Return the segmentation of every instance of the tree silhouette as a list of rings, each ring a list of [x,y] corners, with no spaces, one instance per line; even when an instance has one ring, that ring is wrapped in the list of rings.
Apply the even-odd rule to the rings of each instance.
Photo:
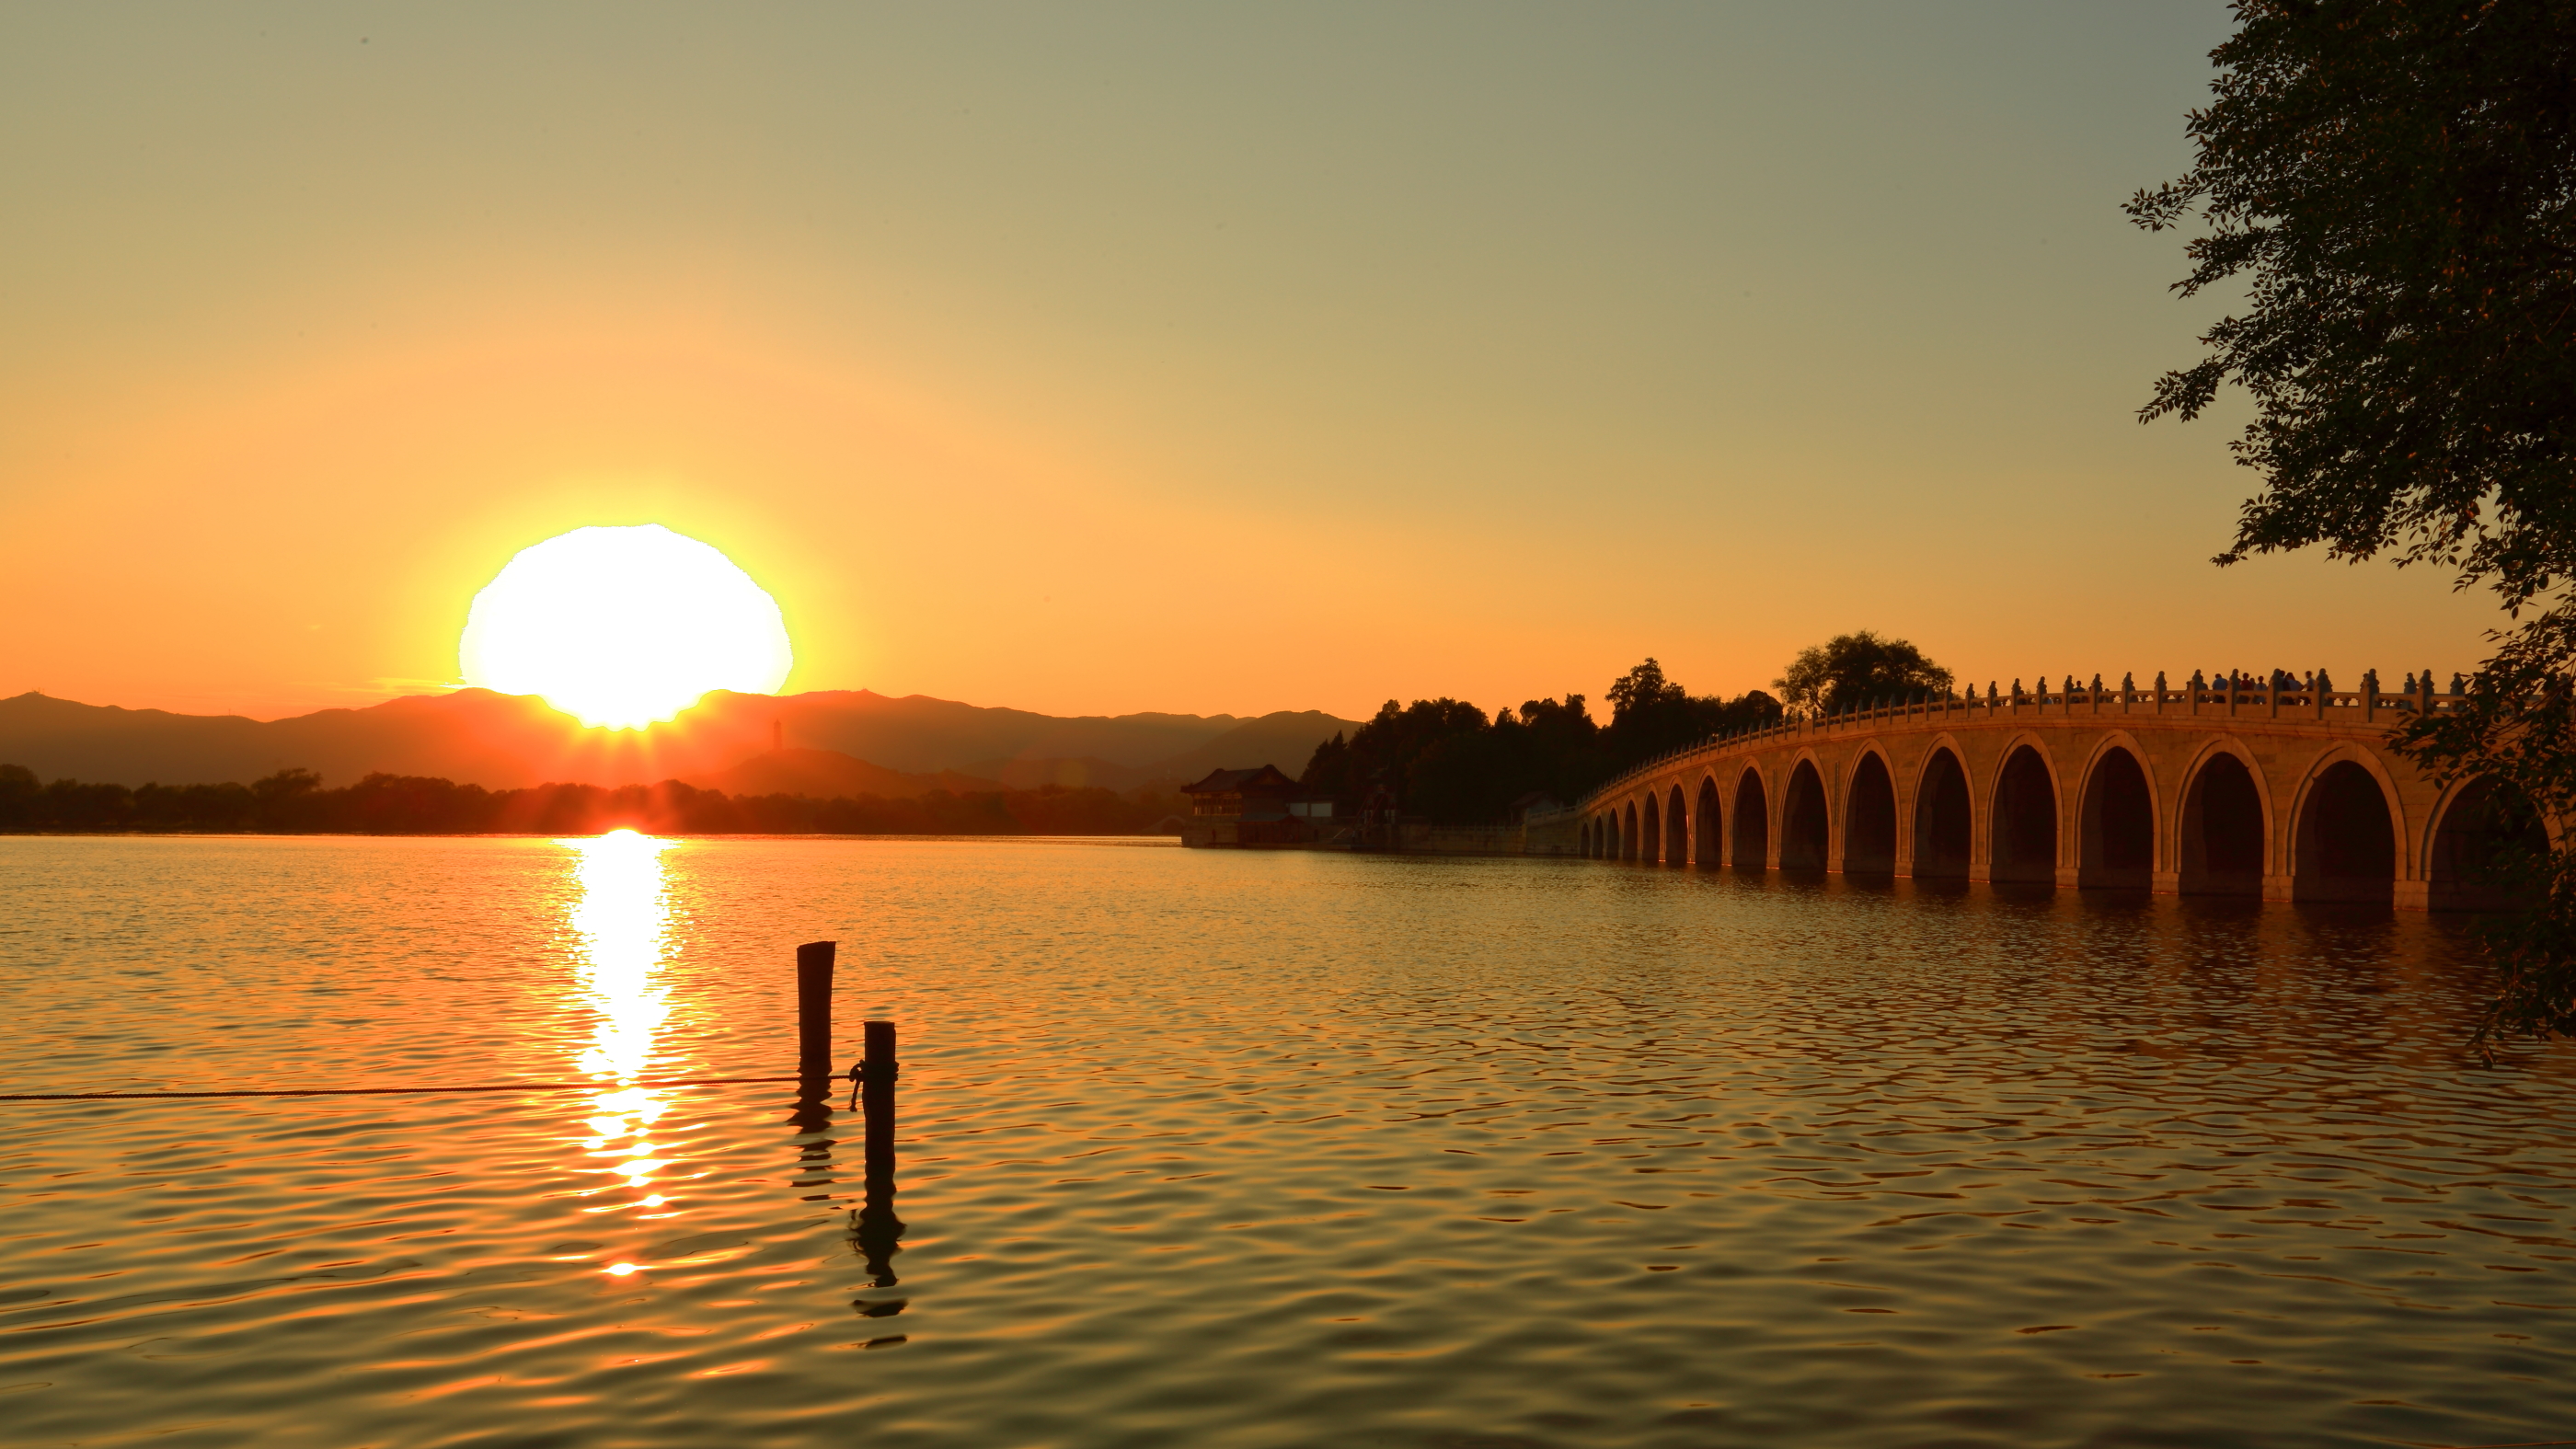
[[[1839,636],[1801,651],[1774,683],[1788,706],[1814,710],[1841,710],[1920,693],[1948,691],[1952,682],[1952,672],[1935,664],[1911,643],[1900,639],[1885,639],[1867,630]]]
[[[2215,50],[2214,102],[2188,116],[2196,163],[2182,178],[2135,194],[2126,210],[2149,231],[2200,223],[2178,293],[2243,288],[2248,303],[2204,334],[2205,358],[2161,378],[2139,416],[2197,418],[2230,381],[2248,390],[2256,412],[2232,450],[2263,478],[2219,563],[2322,543],[2331,557],[2430,563],[2454,570],[2458,588],[2489,584],[2514,619],[2462,710],[2412,721],[2399,746],[2444,783],[2485,775],[2509,783],[2542,815],[2576,814],[2576,633],[2566,585],[2576,569],[2576,139],[2576,2],[2238,0],[2239,32]],[[2576,832],[2560,832],[2560,846],[2520,877],[2546,904],[2491,929],[2487,944],[2504,971],[2502,991],[2478,1031],[2484,1049],[2508,1033],[2546,1037],[2576,1029]]]

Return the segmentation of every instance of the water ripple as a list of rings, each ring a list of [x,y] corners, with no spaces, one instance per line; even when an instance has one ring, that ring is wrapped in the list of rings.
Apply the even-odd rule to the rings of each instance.
[[[1389,860],[998,842],[84,840],[0,840],[0,1056],[20,1090],[593,1079],[591,1094],[11,1104],[0,1152],[0,1414],[11,1444],[594,1444],[1673,1446],[1763,1441],[1868,1446],[2483,1444],[2576,1436],[2569,1314],[2576,1314],[2576,1076],[2547,1053],[2480,1068],[2459,1050],[2479,984],[2453,922],[2375,913],[1752,878],[1559,862]],[[643,1091],[638,1080],[783,1071],[793,1048],[789,945],[841,940],[840,1014],[903,1023],[900,1225],[863,1216],[855,1121],[815,1119],[763,1087]]]

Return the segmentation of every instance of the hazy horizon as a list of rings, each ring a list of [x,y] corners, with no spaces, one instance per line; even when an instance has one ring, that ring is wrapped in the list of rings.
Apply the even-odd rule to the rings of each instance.
[[[474,686],[443,686],[356,703],[327,704],[266,716],[251,714],[173,709],[155,705],[134,705],[115,700],[79,699],[35,687],[0,696],[0,700],[36,695],[62,703],[133,711],[154,710],[196,717],[243,717],[262,724],[337,709],[364,709],[410,699],[434,699],[469,693],[482,693],[536,703],[572,721],[578,729],[610,731],[615,727],[584,724],[571,711],[565,710],[536,693],[515,693]],[[920,693],[895,695],[861,686],[834,686],[805,690],[783,690],[773,694],[744,691],[708,691],[743,698],[791,699],[810,694],[866,694],[892,701],[921,700],[962,705],[979,710],[1000,709],[1048,715],[1057,718],[1122,718],[1130,716],[1163,714],[1191,718],[1256,720],[1276,714],[1319,713],[1360,723],[1367,717],[1340,716],[1329,710],[1285,708],[1254,715],[1216,711],[1112,710],[1065,716],[1009,703],[951,699]],[[1595,699],[1593,713],[1602,713]]]

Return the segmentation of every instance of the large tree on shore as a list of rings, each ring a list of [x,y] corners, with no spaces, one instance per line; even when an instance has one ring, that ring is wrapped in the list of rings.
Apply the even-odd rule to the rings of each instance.
[[[2213,101],[2188,118],[2197,160],[2182,178],[2136,194],[2127,211],[2148,230],[2197,225],[2181,294],[2242,285],[2246,304],[2204,335],[2205,357],[2159,380],[2140,417],[2197,417],[2230,381],[2248,390],[2257,414],[2232,448],[2263,479],[2219,563],[2317,544],[2341,559],[2390,558],[2452,569],[2459,587],[2491,586],[2511,619],[2461,711],[2411,723],[2399,746],[2439,779],[2489,776],[2517,787],[2496,796],[2555,820],[2576,820],[2576,619],[2568,589],[2576,557],[2576,0],[2238,0],[2238,33],[2214,51]],[[2545,904],[2492,925],[2487,938],[2503,976],[2479,1042],[2576,1029],[2576,834],[2551,851],[2506,863]]]
[[[1667,678],[1656,658],[1648,657],[1612,684],[1604,694],[1614,713],[1605,734],[1611,762],[1620,769],[1672,749],[1685,747],[1725,731],[1775,723],[1781,715],[1781,705],[1764,691],[1752,690],[1731,700],[1719,695],[1693,696],[1684,686]]]
[[[1841,710],[1924,693],[1946,692],[1954,681],[1951,671],[1934,663],[1921,650],[1906,640],[1885,638],[1864,629],[1802,650],[1774,683],[1786,705],[1813,710]]]

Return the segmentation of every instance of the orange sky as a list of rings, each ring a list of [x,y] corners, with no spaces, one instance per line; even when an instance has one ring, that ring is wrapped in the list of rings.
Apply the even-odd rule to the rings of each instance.
[[[779,598],[800,656],[788,689],[867,687],[1063,713],[1369,711],[1384,697],[1451,694],[1493,706],[1605,684],[1646,653],[1696,690],[1763,686],[1797,647],[1857,626],[1905,635],[1973,679],[2208,668],[2467,669],[2495,612],[2439,575],[2300,557],[2211,569],[2253,478],[2227,459],[2241,416],[2140,428],[2130,413],[2214,310],[2168,299],[2179,245],[2129,228],[2118,201],[2186,165],[2181,113],[2204,92],[2219,5],[1741,8],[782,7],[741,10],[20,7],[0,16],[0,164],[13,214],[0,236],[0,540],[0,691],[265,717],[431,689],[457,677],[456,639],[472,594],[519,548],[582,524],[658,522],[720,546]]]

